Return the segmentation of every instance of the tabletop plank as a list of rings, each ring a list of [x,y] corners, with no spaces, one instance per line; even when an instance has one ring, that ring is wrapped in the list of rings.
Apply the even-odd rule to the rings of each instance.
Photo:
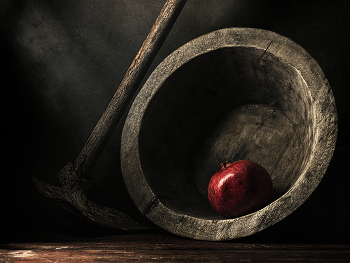
[[[242,243],[238,241],[220,242],[212,242],[192,240],[165,233],[154,233],[152,234],[125,234],[96,237],[76,237],[48,236],[45,240],[44,236],[38,237],[31,242],[13,242],[0,244],[0,262],[96,262],[213,262],[279,262],[283,261],[294,262],[346,262],[350,260],[350,245],[346,244],[274,244],[252,243]]]

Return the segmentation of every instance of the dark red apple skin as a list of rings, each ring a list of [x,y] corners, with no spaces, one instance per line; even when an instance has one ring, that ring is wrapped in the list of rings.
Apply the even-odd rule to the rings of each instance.
[[[272,181],[270,176],[266,170],[260,165],[255,162],[247,160],[242,160],[235,162],[226,162],[222,164],[222,169],[215,173],[211,178],[208,185],[208,199],[213,208],[219,213],[229,218],[239,217],[255,211],[263,207],[270,200],[272,193]]]

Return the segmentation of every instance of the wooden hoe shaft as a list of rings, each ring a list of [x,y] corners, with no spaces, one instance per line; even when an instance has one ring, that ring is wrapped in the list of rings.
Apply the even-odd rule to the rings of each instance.
[[[167,35],[185,4],[186,0],[168,0],[162,9],[144,42],[125,75],[108,106],[92,132],[85,145],[74,163],[74,169],[80,172],[81,177],[89,180],[92,170],[115,127],[121,118],[126,109],[139,86],[149,67]]]
[[[67,210],[81,217],[89,220],[101,225],[117,229],[144,229],[145,227],[134,221],[127,215],[119,210],[113,209],[96,204],[87,199],[86,192],[91,184],[91,173],[101,153],[117,124],[123,115],[136,92],[141,82],[168,33],[176,20],[187,0],[167,0],[139,51],[130,66],[113,97],[104,113],[93,130],[85,145],[76,159],[74,163],[70,162],[63,167],[57,175],[62,187],[50,185],[35,178],[33,180],[39,191],[45,196],[53,200]]]

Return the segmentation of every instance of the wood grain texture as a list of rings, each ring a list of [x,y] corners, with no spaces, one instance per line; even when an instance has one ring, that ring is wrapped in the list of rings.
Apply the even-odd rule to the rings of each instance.
[[[0,262],[122,262],[347,262],[350,258],[350,246],[345,244],[273,244],[251,243],[223,242],[211,242],[186,239],[171,235],[159,234],[131,234],[127,235],[122,235],[92,238],[52,236],[40,237],[40,240],[33,238],[31,242],[19,242],[2,244],[0,248]]]
[[[164,5],[150,31],[131,64],[105,111],[98,122],[80,153],[74,162],[70,162],[64,166],[58,174],[58,178],[61,184],[59,187],[47,184],[37,179],[33,178],[34,183],[41,193],[74,214],[90,221],[109,227],[119,229],[144,229],[145,227],[134,221],[126,214],[118,210],[109,208],[89,201],[86,195],[92,184],[91,179],[93,169],[101,153],[117,124],[120,120],[136,92],[149,67],[166,37],[176,20],[184,5],[187,0],[167,0]]]
[[[116,125],[120,120],[136,92],[148,69],[169,32],[176,20],[187,0],[167,0],[150,31],[127,71],[119,86],[105,111],[96,125],[82,150],[74,163],[75,170],[79,172],[84,179],[91,179],[91,172]]]
[[[269,31],[245,28],[230,28],[211,32],[192,41],[175,51],[156,68],[134,101],[125,124],[122,139],[122,168],[124,181],[138,209],[154,223],[175,234],[196,239],[211,240],[227,240],[252,235],[280,221],[294,211],[310,196],[321,180],[333,154],[337,131],[337,115],[332,91],[324,74],[315,60],[301,47],[289,39]],[[237,218],[227,219],[214,212],[206,199],[205,189],[211,175],[218,169],[220,162],[247,158],[264,165],[274,178],[274,197],[268,205],[256,212]]]

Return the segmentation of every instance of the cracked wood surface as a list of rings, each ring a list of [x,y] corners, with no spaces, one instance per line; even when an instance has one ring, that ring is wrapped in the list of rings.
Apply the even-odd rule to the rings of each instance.
[[[123,129],[121,152],[122,175],[131,197],[140,211],[155,224],[177,235],[202,240],[223,241],[248,236],[272,226],[292,213],[307,200],[322,179],[333,154],[337,135],[337,115],[334,98],[327,79],[317,62],[300,46],[291,40],[274,32],[251,28],[227,28],[211,32],[187,43],[168,56],[152,73],[137,96],[129,112]],[[210,178],[220,167],[220,162],[247,159],[261,164],[273,178],[273,197],[268,205],[257,211],[237,218],[225,218],[214,211],[207,200],[206,190]]]

